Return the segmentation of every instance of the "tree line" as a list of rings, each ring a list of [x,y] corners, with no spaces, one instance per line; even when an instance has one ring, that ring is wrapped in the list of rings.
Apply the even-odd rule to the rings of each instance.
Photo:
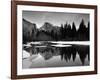
[[[81,22],[80,22],[78,27],[80,28],[76,29],[76,26],[74,22],[72,24],[68,24],[67,22],[64,24],[60,24],[62,25],[58,27],[54,30],[53,28],[51,31],[43,30],[41,30],[37,28],[36,27],[31,29],[32,30],[27,32],[29,33],[23,34],[23,43],[30,42],[30,41],[89,41],[90,39],[90,35],[89,37],[90,33],[89,35],[90,31],[90,25],[89,21],[87,26],[86,26],[84,21],[83,18]],[[41,39],[40,37],[44,36],[46,37],[44,38],[42,38],[42,40]],[[31,36],[30,34],[31,31]],[[60,29],[57,29],[58,28]]]
[[[41,29],[40,33],[43,32],[47,35],[51,36],[52,37],[54,41],[89,41],[89,32],[90,26],[89,21],[87,26],[86,26],[83,19],[82,20],[77,31],[76,26],[74,22],[72,23],[72,27],[69,23],[68,25],[67,22],[65,24],[61,24],[60,28],[59,26],[59,30],[60,31],[56,32],[53,30],[50,32],[42,30]],[[38,33],[39,33],[39,32],[38,31]]]

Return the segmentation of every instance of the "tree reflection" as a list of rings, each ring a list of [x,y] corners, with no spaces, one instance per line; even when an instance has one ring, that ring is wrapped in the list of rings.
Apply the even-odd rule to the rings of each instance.
[[[85,64],[85,60],[88,55],[88,60],[90,60],[90,53],[89,55],[90,51],[89,53],[90,49],[89,51],[89,45],[73,45],[65,47],[56,47],[52,46],[48,45],[50,46],[40,47],[33,46],[29,48],[24,48],[24,50],[28,51],[31,55],[36,54],[34,55],[39,54],[45,59],[43,60],[48,60],[53,58],[55,55],[55,57],[59,55],[61,56],[61,60],[63,61],[64,60],[67,62],[71,60],[72,58],[73,62],[76,60],[77,56],[75,55],[79,55],[80,60],[83,66]]]
[[[82,61],[82,65],[84,65],[85,59],[87,55],[88,57],[88,61],[89,59],[89,46],[78,46],[77,50],[80,57],[81,63]]]
[[[77,45],[72,45],[71,47],[67,47],[61,48],[60,52],[61,54],[60,53],[61,57],[61,60],[66,60],[67,63],[71,58],[71,55],[73,60],[74,62],[76,58],[76,54],[78,54],[80,58],[82,64],[83,66],[87,55],[88,57],[88,61],[89,59],[89,46]]]

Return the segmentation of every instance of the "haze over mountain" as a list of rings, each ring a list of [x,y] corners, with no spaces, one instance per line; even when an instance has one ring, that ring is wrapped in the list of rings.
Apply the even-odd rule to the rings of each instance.
[[[61,24],[65,24],[66,20],[68,23],[69,24],[73,24],[71,23],[75,22],[76,28],[77,30],[79,28],[79,24],[83,18],[86,25],[87,25],[90,18],[90,15],[86,13],[79,13],[65,12],[59,12],[61,11],[58,12],[54,11],[56,12],[52,11],[54,12],[50,11],[31,11],[27,10],[29,11],[25,10],[22,12],[22,18],[26,19],[27,20],[32,23],[36,23],[37,24],[37,28],[40,28],[45,22],[49,22],[50,23],[54,25],[52,26],[60,26]]]

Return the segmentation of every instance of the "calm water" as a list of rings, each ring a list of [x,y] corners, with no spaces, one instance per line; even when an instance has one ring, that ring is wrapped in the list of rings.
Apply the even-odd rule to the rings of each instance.
[[[25,52],[29,55],[28,57],[24,57],[24,55],[22,60],[23,62],[23,68],[38,68],[53,67],[60,67],[75,66],[88,66],[89,64],[89,45],[69,44],[71,45],[67,44],[54,43],[48,42],[34,42],[23,46],[23,54],[25,54]]]

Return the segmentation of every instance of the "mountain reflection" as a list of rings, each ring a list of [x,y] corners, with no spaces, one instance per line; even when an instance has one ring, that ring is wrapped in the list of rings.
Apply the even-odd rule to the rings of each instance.
[[[74,62],[76,60],[77,56],[78,55],[81,62],[81,65],[85,65],[85,60],[87,56],[88,58],[88,62],[90,58],[89,53],[90,53],[89,50],[89,45],[71,45],[69,46],[65,45],[64,47],[56,46],[51,45],[53,44],[50,45],[51,44],[44,46],[46,45],[43,45],[39,46],[41,45],[32,45],[32,47],[27,47],[29,48],[25,47],[24,46],[24,50],[25,50],[31,54],[29,55],[36,55],[40,54],[43,58],[45,61],[52,59],[54,57],[60,56],[61,61],[66,61],[66,63],[70,61],[71,60]]]

